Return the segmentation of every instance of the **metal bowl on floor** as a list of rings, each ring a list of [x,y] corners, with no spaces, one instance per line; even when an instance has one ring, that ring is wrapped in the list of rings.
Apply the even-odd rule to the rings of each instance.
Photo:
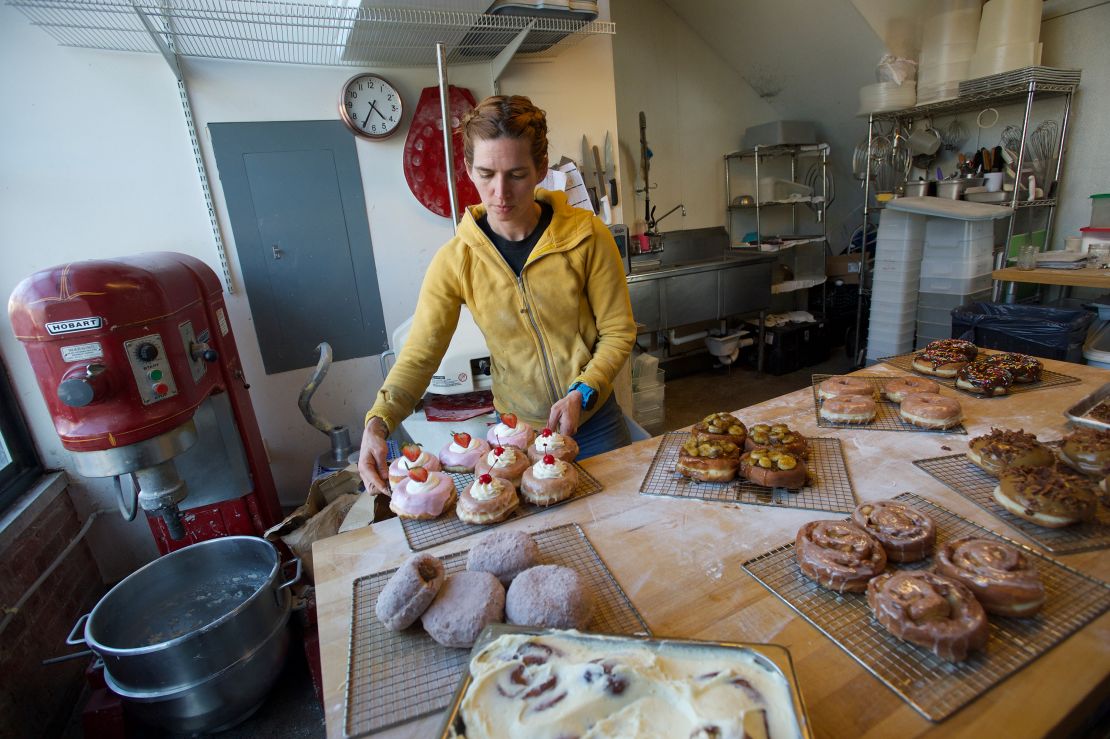
[[[288,588],[300,578],[300,560],[293,577],[283,582],[281,558],[272,544],[258,537],[236,536],[200,542],[157,559],[121,581],[73,628],[76,633],[84,621],[84,639],[70,635],[70,644],[86,643],[104,662],[106,682],[144,719],[173,730],[209,731],[244,718],[260,704],[278,673],[288,645],[286,628],[292,603]]]

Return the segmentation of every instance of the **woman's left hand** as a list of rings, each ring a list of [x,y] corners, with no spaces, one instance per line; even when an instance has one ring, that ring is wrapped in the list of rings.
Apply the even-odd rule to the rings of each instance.
[[[572,436],[577,432],[582,402],[582,394],[577,390],[572,390],[566,396],[555,403],[550,410],[548,422],[548,427],[565,436]]]

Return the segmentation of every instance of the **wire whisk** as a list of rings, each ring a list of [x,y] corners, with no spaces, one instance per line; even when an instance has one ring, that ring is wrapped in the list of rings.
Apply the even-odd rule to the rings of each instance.
[[[1015,158],[1020,150],[1022,141],[1022,134],[1020,129],[1012,125],[1008,125],[1003,130],[1001,134],[1001,143],[1003,147],[1013,153]]]
[[[1059,134],[1059,126],[1055,120],[1047,119],[1039,124],[1029,136],[1028,143],[1033,171],[1037,179],[1047,190],[1050,167],[1055,155],[1055,149]]]

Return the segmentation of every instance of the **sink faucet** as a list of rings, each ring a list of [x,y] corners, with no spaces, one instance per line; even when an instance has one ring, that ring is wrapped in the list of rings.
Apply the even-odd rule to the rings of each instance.
[[[681,213],[684,218],[687,214],[686,208],[683,204],[679,204],[657,219],[653,217],[651,221],[649,225],[649,230],[655,231],[659,223],[668,216],[677,210],[681,209]],[[654,216],[654,213],[651,214]]]

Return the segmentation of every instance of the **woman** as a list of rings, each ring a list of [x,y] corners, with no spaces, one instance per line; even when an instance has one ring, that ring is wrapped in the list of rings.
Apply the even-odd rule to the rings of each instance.
[[[629,443],[622,412],[612,396],[612,381],[628,356],[635,339],[635,329],[623,267],[614,240],[605,225],[590,212],[568,206],[565,194],[536,189],[548,171],[546,114],[524,96],[494,96],[484,100],[462,120],[465,164],[482,202],[467,209],[454,237],[437,252],[424,278],[410,336],[367,415],[358,468],[368,489],[388,493],[385,437],[414,409],[444,354],[457,325],[461,305],[467,304],[491,351],[494,404],[499,413],[513,413],[537,429],[545,426],[576,438],[582,459]]]

